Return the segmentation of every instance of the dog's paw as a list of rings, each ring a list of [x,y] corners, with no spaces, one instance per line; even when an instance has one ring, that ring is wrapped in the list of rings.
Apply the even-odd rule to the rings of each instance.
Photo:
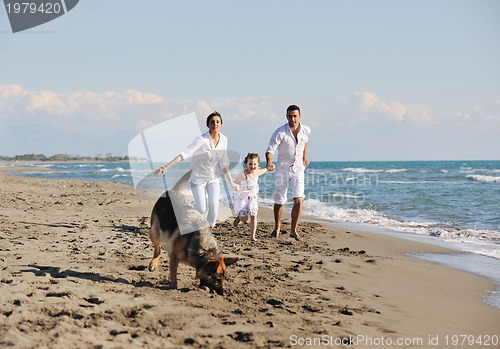
[[[199,285],[199,288],[204,291],[209,292],[211,291],[209,287],[205,285]]]
[[[158,262],[158,260],[152,260],[149,265],[148,268],[148,269],[151,273],[153,271],[157,268]]]

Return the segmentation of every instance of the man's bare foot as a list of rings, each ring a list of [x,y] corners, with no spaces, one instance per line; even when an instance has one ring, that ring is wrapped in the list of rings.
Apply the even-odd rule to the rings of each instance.
[[[274,229],[271,235],[272,238],[278,238],[280,234],[280,233],[275,230]]]
[[[298,233],[296,231],[295,233],[291,232],[290,235],[290,237],[295,239],[297,241],[302,241],[302,239]]]

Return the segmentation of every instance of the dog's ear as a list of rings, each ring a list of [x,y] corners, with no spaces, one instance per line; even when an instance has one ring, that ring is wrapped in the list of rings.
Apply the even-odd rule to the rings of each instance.
[[[237,257],[224,257],[224,262],[226,266],[229,266],[237,262],[240,259]]]
[[[216,273],[220,263],[219,262],[219,261],[214,260],[210,260],[206,263],[205,267],[206,271],[210,273]]]

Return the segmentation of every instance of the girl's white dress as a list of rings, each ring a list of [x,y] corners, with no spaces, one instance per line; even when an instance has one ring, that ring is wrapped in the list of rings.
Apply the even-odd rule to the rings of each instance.
[[[245,179],[240,182],[240,192],[233,192],[230,197],[229,204],[230,207],[238,212],[240,217],[251,216],[256,216],[258,212],[258,196],[259,190],[258,177],[254,179],[249,178],[245,172]]]

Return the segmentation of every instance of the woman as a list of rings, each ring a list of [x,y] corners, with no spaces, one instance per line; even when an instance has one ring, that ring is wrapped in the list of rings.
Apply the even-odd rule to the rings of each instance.
[[[155,175],[164,175],[167,170],[173,166],[181,162],[187,158],[192,157],[190,168],[192,172],[189,180],[194,198],[194,206],[202,215],[208,211],[207,220],[210,227],[214,227],[217,219],[220,193],[220,187],[219,178],[222,168],[234,190],[239,190],[239,186],[233,182],[229,169],[229,161],[227,155],[227,138],[220,132],[222,125],[222,117],[216,110],[207,117],[206,124],[209,131],[199,136],[178,155],[166,165],[155,170]]]

